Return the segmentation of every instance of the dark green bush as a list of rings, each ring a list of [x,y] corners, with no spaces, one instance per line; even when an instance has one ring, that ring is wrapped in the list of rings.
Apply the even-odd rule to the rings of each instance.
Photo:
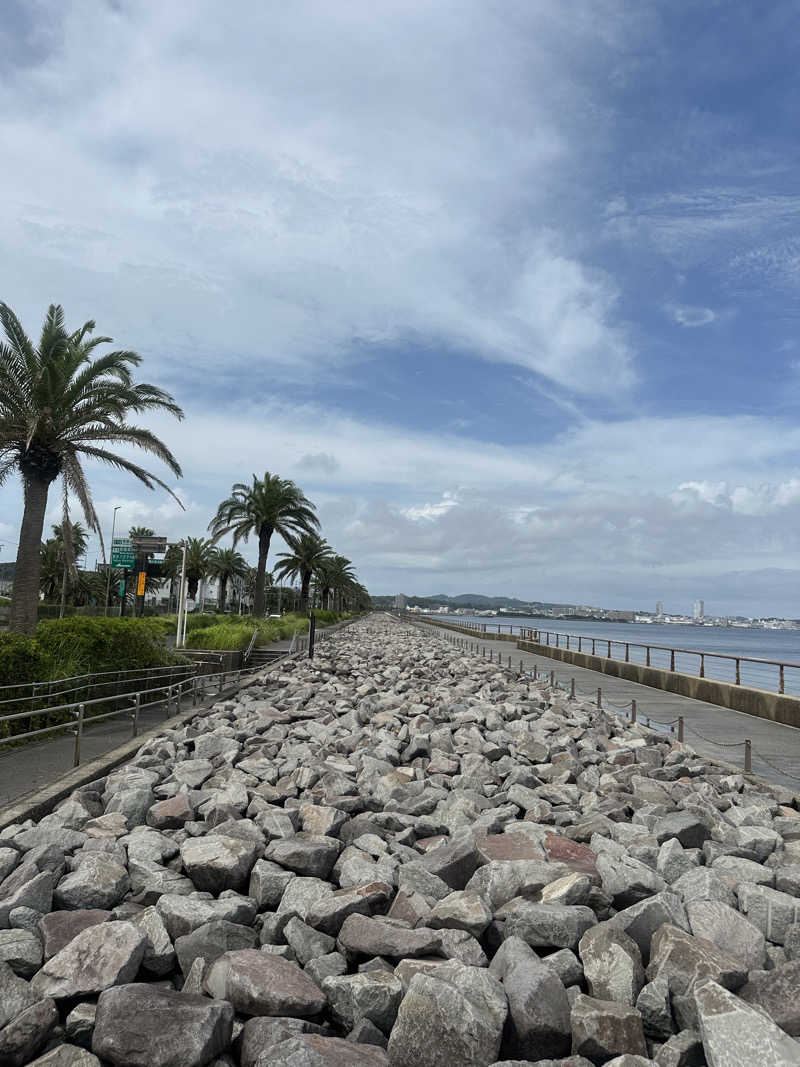
[[[169,664],[170,658],[164,643],[164,628],[159,619],[143,618],[132,619],[71,617],[65,619],[39,622],[36,631],[36,641],[56,672],[51,677],[63,676],[67,674],[139,669]]]
[[[0,633],[0,700],[6,695],[2,691],[2,686],[19,684],[42,680],[47,677],[49,662],[38,644],[34,639],[18,634]]]

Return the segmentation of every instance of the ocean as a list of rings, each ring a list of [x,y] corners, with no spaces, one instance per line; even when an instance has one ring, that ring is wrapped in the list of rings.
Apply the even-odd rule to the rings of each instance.
[[[659,645],[667,648],[702,651],[711,654],[705,657],[705,676],[735,682],[735,661],[718,658],[712,654],[771,660],[796,665],[785,669],[785,692],[800,694],[800,630],[774,630],[670,624],[632,624],[561,619],[480,617],[476,616],[440,616],[446,621],[484,625],[488,631],[507,631],[511,625],[515,634],[523,627],[582,637],[583,652],[591,652],[591,642],[587,645],[586,638],[595,638],[597,654],[607,654],[607,642],[612,641],[612,657],[625,659],[625,645]],[[740,663],[741,684],[777,692],[779,684],[779,667],[760,663]],[[674,669],[692,674],[699,674],[700,656],[691,652],[677,652]],[[670,668],[670,652],[652,649],[650,661],[652,666]],[[630,647],[630,661],[646,663],[645,648]],[[570,647],[577,650],[577,642],[570,641]]]

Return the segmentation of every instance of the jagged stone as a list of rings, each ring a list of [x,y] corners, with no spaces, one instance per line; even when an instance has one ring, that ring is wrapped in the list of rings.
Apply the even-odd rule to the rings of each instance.
[[[635,1008],[578,994],[572,1004],[572,1051],[597,1063],[604,1063],[613,1057],[628,1054],[646,1056],[647,1052],[641,1017]]]
[[[203,1067],[226,1049],[230,1043],[233,1023],[233,1009],[230,1004],[146,984],[134,983],[107,990],[101,994],[98,1002],[92,1049],[95,1054],[116,1067],[182,1067],[187,1064]]]
[[[128,983],[135,977],[146,952],[147,939],[144,933],[131,923],[110,921],[86,928],[43,965],[31,982],[31,989],[41,996],[61,999],[96,994],[114,985]]]
[[[578,948],[590,996],[600,1000],[611,1000],[634,1006],[645,981],[640,951],[637,943],[621,929],[609,923],[603,923],[589,929],[582,936]]]
[[[208,969],[203,980],[204,990],[215,999],[230,1001],[237,1013],[247,1015],[282,1015],[313,1016],[322,1010],[326,1003],[325,995],[297,965],[274,955],[250,949],[225,952]]]
[[[705,1054],[712,1067],[750,1067],[754,1064],[768,1064],[772,1067],[796,1067],[800,1060],[798,1044],[763,1014],[712,980],[707,980],[696,985],[693,992]]]

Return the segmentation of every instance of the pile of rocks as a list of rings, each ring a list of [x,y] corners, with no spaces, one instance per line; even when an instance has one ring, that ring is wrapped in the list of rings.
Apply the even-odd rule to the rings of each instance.
[[[379,616],[339,633],[310,660],[291,661],[196,719],[146,742],[131,763],[76,791],[50,815],[0,832],[0,1065],[160,1067],[269,1067],[521,1065],[668,1067],[800,1064],[800,816],[792,795],[726,772],[683,746],[632,725]]]

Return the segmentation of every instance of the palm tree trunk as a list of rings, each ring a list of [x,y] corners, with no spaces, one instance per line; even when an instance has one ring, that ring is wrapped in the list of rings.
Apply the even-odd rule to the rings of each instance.
[[[272,531],[269,527],[262,527],[259,532],[259,549],[256,578],[255,595],[253,613],[256,617],[264,617],[265,611],[266,567]]]
[[[63,618],[65,614],[67,595],[67,570],[66,561],[64,561],[64,570],[62,578],[61,598],[60,605],[59,618]]]
[[[301,602],[300,609],[301,613],[306,613],[308,609],[309,599],[309,592],[311,577],[311,571],[301,573]]]
[[[221,575],[219,579],[220,583],[219,603],[218,606],[220,612],[223,614],[225,609],[226,595],[227,577]]]
[[[50,482],[27,474],[24,481],[24,509],[14,575],[14,579],[9,619],[9,632],[32,634],[36,628],[41,564],[41,541]]]

